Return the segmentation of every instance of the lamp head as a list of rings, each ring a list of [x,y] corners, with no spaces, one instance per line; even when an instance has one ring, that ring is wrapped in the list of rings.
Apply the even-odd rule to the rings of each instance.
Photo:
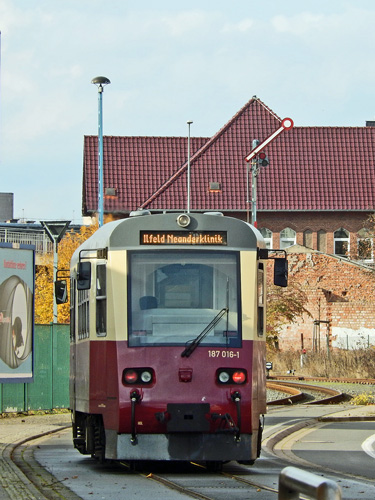
[[[103,92],[103,87],[111,83],[109,79],[103,76],[97,76],[91,80],[91,83],[97,85],[98,89],[99,92]]]

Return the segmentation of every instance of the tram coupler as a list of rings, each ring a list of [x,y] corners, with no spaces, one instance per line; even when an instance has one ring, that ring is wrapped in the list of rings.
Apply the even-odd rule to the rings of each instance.
[[[133,390],[130,395],[131,403],[131,438],[130,440],[132,445],[134,445],[138,444],[137,436],[136,434],[135,413],[135,407],[137,403],[141,400],[141,395],[137,390]]]
[[[234,403],[236,404],[237,416],[237,429],[238,429],[235,436],[235,439],[238,443],[241,439],[240,433],[241,427],[241,395],[239,391],[236,391],[231,394],[231,398]]]

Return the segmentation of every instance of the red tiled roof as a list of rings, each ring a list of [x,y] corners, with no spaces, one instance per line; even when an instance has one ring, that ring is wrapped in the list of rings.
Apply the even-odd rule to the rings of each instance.
[[[375,127],[296,127],[279,135],[266,149],[270,162],[269,166],[261,169],[258,178],[258,196],[257,207],[259,211],[352,210],[375,210]],[[139,207],[155,210],[186,209],[187,173],[187,138],[157,137],[104,137],[104,187],[116,187],[116,197],[105,199],[105,212],[126,213]],[[250,151],[253,138],[262,141],[280,127],[281,119],[257,98],[253,98],[212,138],[191,138],[191,210],[246,211],[247,189],[247,165],[244,159]],[[84,161],[83,206],[84,213],[96,212],[97,206],[97,137],[85,137]],[[212,193],[209,188],[210,182],[220,183],[220,190]]]
[[[138,208],[146,198],[150,197],[185,161],[187,157],[187,139],[182,137],[117,137],[105,136],[103,140],[103,188],[115,188],[116,192],[115,196],[107,196],[104,192],[104,211],[111,213],[127,213]],[[85,136],[84,141],[83,199],[83,214],[89,214],[97,211],[98,203],[98,136]],[[194,152],[207,142],[208,138],[191,138],[191,152]]]

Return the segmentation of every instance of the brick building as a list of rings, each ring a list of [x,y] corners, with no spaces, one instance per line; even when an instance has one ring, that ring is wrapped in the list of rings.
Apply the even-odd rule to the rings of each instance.
[[[375,274],[372,269],[342,257],[324,254],[297,245],[287,249],[290,280],[298,284],[306,294],[308,299],[306,307],[311,316],[305,314],[299,324],[290,324],[283,328],[279,336],[279,342],[282,349],[297,349],[316,350],[329,348],[348,348],[353,349],[361,347],[365,348],[375,344]]]
[[[373,241],[366,228],[368,216],[375,212],[375,123],[369,122],[365,127],[296,127],[279,135],[266,149],[270,165],[260,169],[257,185],[257,222],[269,248],[286,248],[298,245],[320,252],[301,253],[301,263],[305,258],[304,271],[310,270],[305,256],[310,255],[310,263],[317,259],[330,264],[326,270],[334,267],[332,262],[341,263],[335,271],[347,269],[348,279],[361,280],[371,272],[339,257],[350,257],[366,264],[374,264]],[[142,208],[155,212],[170,211],[185,211],[187,206],[187,137],[104,137],[104,220],[127,217],[131,211]],[[190,176],[191,190],[190,211],[220,211],[227,215],[250,221],[251,175],[249,166],[244,159],[251,151],[253,139],[263,141],[281,126],[282,119],[255,96],[212,137],[191,138]],[[340,296],[340,274],[332,273],[332,284],[326,283],[324,290],[332,294],[330,301],[318,286],[311,297],[313,318],[317,319],[316,303],[320,304],[322,316],[334,313],[334,309],[353,316],[351,323],[337,321],[337,325],[347,323],[350,330],[360,330],[359,310],[368,317],[365,328],[374,328],[375,318],[373,295],[367,294],[360,300],[349,295],[346,300],[334,302],[332,298]],[[98,202],[98,156],[96,136],[85,136],[84,151],[82,212],[84,216],[96,217]],[[307,317],[303,323],[306,327],[306,338],[316,326]],[[301,332],[296,325],[290,325],[289,332],[296,340]],[[333,315],[329,332],[333,343],[335,337]],[[357,304],[360,309],[354,309],[347,304]],[[352,290],[348,283],[345,288]]]

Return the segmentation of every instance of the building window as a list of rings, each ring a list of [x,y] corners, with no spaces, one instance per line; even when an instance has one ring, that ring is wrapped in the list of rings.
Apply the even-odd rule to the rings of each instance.
[[[326,254],[327,250],[327,238],[326,231],[322,230],[319,230],[317,234],[317,247],[318,251],[325,252]]]
[[[284,249],[291,246],[296,244],[296,233],[293,229],[289,228],[286,228],[281,231],[280,236],[280,249]]]
[[[343,228],[340,228],[334,232],[334,254],[339,256],[346,257],[348,256],[349,250],[349,232]]]
[[[264,239],[266,246],[266,248],[271,249],[272,247],[272,231],[267,228],[261,228],[260,231]]]
[[[358,246],[358,258],[366,262],[373,262],[373,240],[370,233],[367,228],[362,228],[358,233],[357,248]]]

